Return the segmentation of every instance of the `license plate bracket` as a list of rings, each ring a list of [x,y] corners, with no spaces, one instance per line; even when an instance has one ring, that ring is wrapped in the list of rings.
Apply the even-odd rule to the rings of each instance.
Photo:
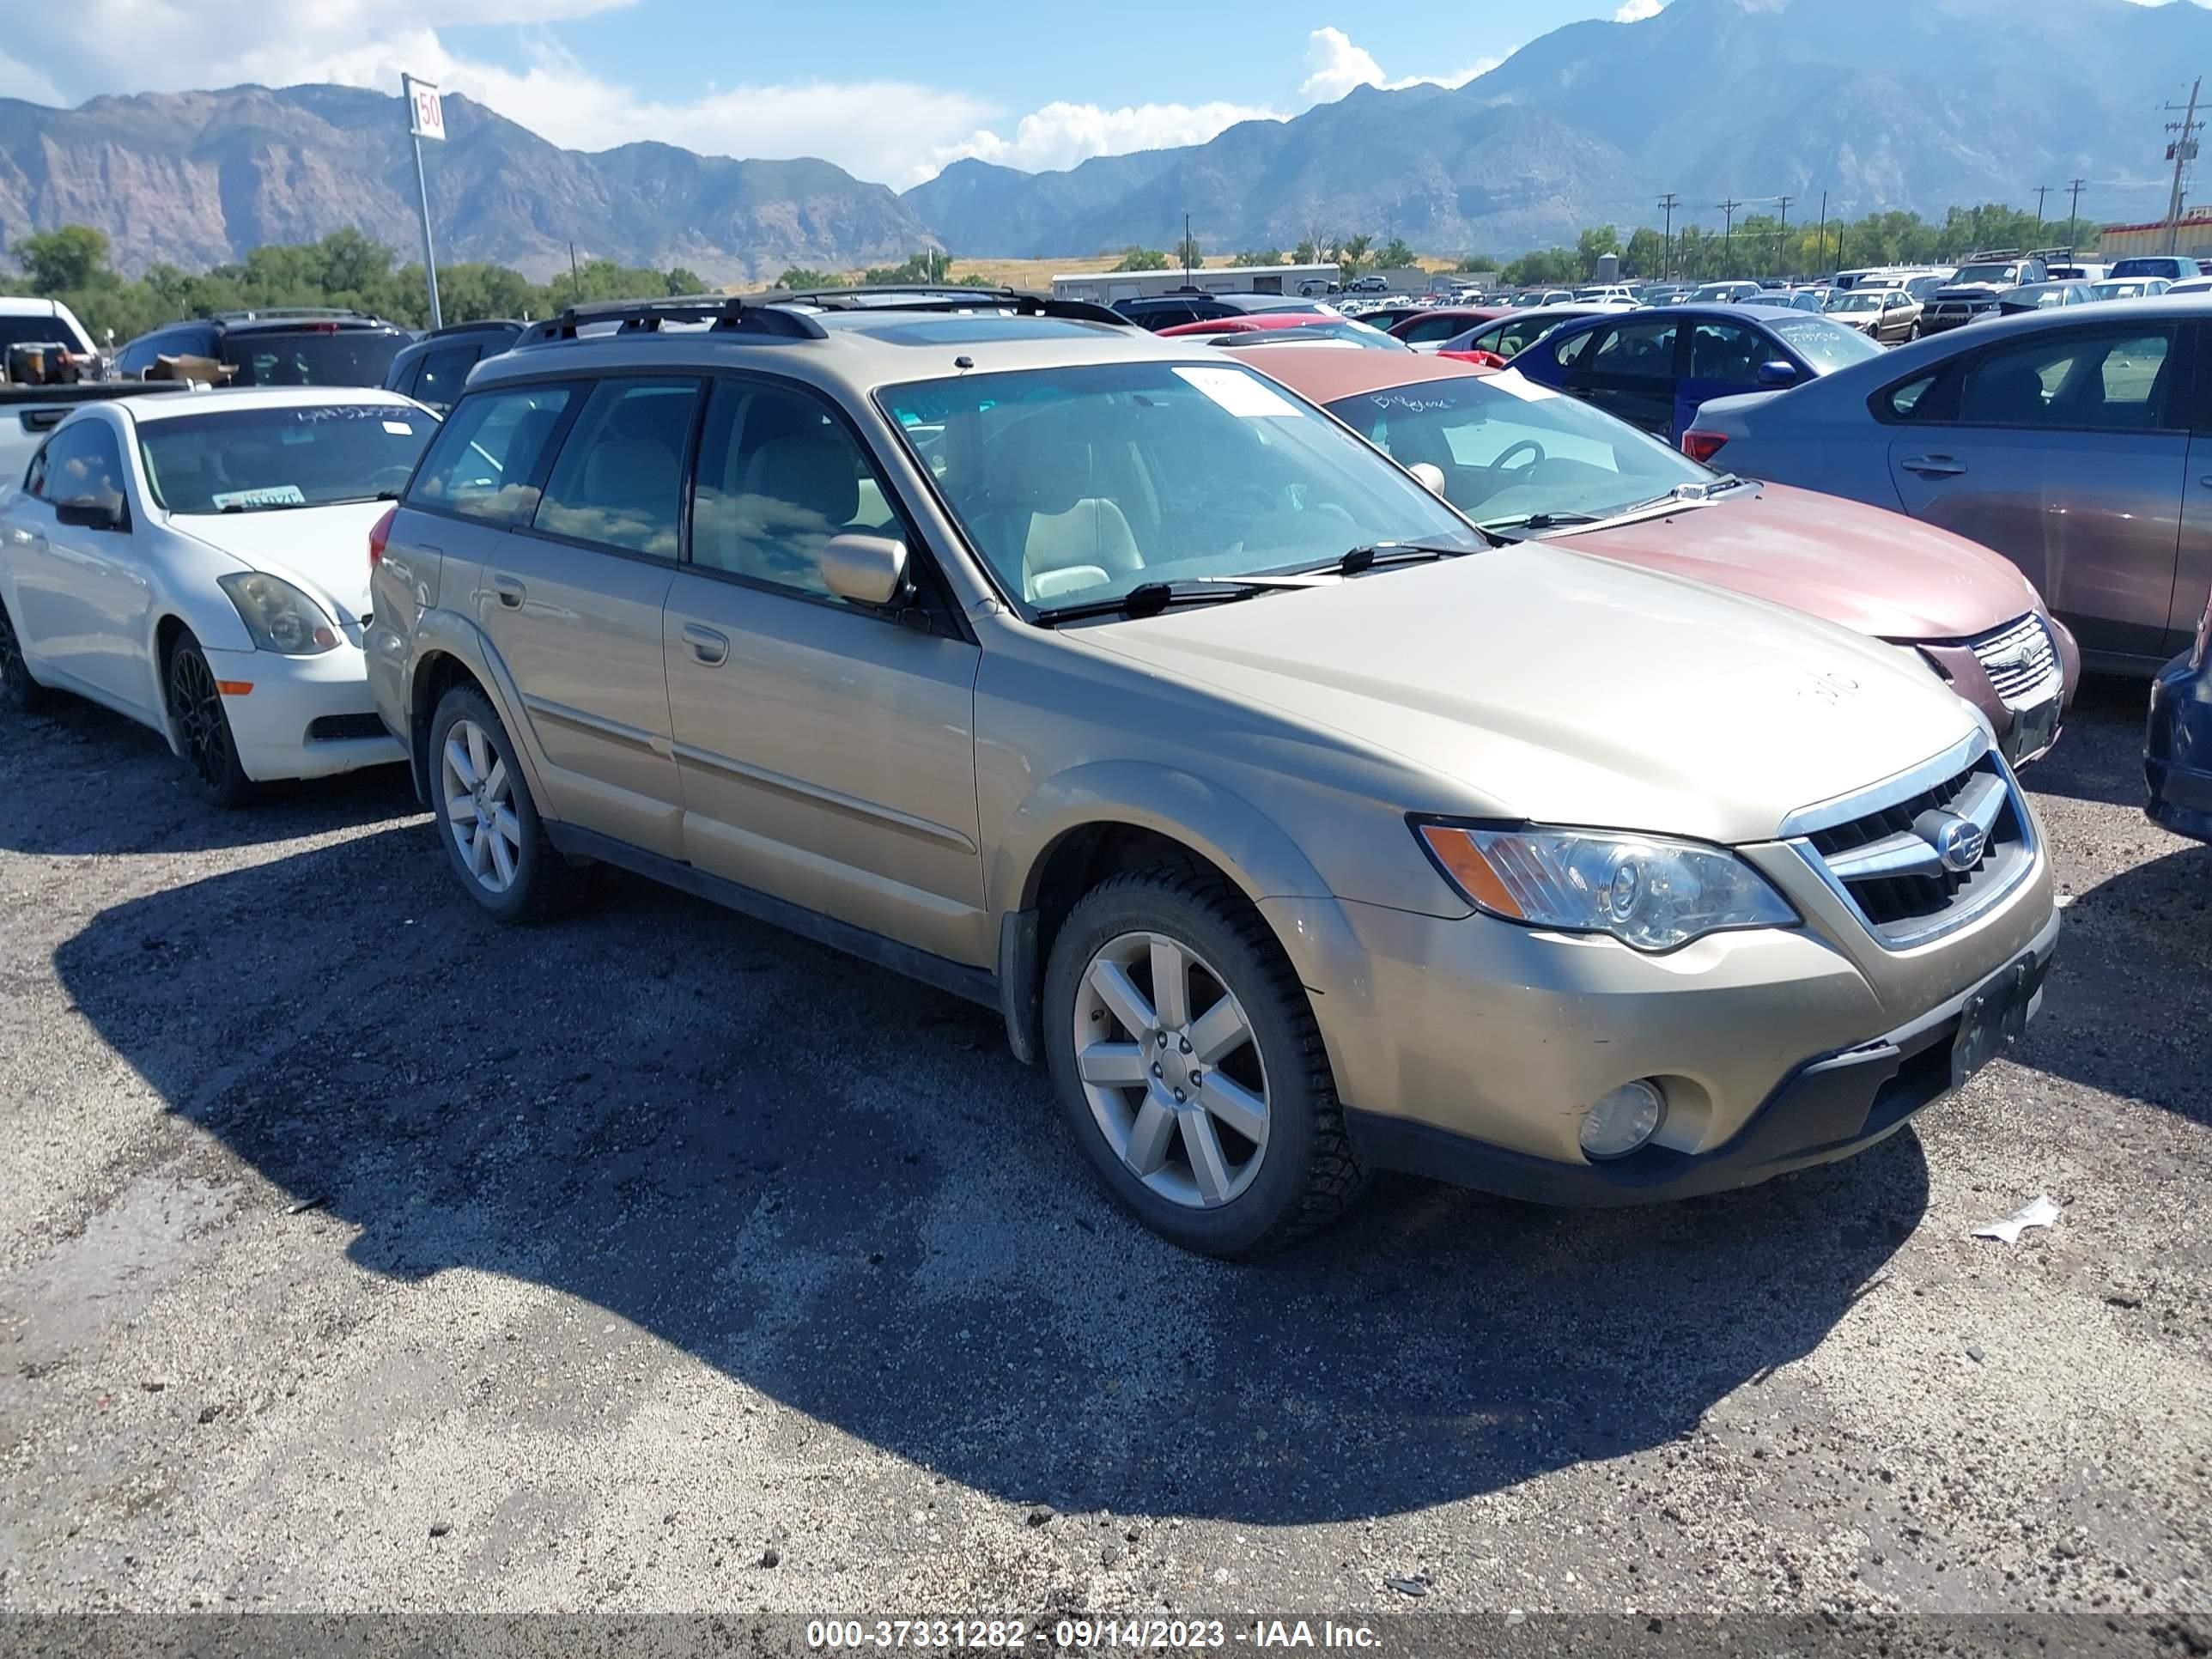
[[[2023,1036],[2040,975],[2033,957],[2024,957],[1975,988],[1963,1006],[1952,1051],[1952,1083],[1955,1089]]]
[[[2059,721],[2059,695],[2054,690],[2051,695],[2036,702],[2014,708],[2013,725],[2004,744],[2008,762],[2017,763],[2049,747],[2057,736]]]

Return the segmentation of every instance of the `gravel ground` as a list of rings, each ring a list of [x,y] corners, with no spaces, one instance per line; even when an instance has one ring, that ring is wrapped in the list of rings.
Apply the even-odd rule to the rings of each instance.
[[[2059,752],[2030,776],[2073,903],[2045,1017],[2014,1056],[1864,1158],[1747,1192],[1653,1210],[1562,1214],[1393,1180],[1325,1237],[1254,1268],[1191,1260],[1138,1232],[1093,1191],[1034,1074],[1010,1060],[991,1015],[672,893],[623,879],[588,914],[533,933],[500,932],[464,902],[397,776],[302,788],[245,816],[192,805],[148,735],[79,704],[0,732],[0,1608],[908,1611],[1890,1610],[2197,1613],[2212,1607],[2212,855],[2140,816],[2140,686],[2092,683]],[[2011,1248],[1970,1234],[2045,1192],[2063,1216]]]

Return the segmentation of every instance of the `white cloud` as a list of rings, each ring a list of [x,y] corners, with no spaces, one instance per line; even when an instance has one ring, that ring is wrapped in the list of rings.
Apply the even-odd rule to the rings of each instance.
[[[1374,57],[1334,27],[1314,30],[1307,40],[1304,80],[1277,106],[1218,101],[1109,106],[1058,100],[1019,114],[968,93],[896,79],[727,86],[714,82],[696,99],[658,100],[598,74],[565,48],[547,26],[625,7],[634,0],[226,0],[224,28],[209,29],[202,0],[83,0],[40,8],[10,26],[8,52],[0,54],[0,94],[61,105],[108,91],[178,91],[255,82],[274,86],[325,82],[396,91],[403,70],[473,98],[556,143],[590,150],[651,139],[719,155],[823,157],[863,177],[904,188],[967,156],[1032,171],[1069,167],[1095,155],[1204,143],[1243,120],[1281,119],[1361,87],[1459,86],[1496,64],[1492,58],[1456,73],[1389,76]],[[457,25],[506,25],[523,31],[520,68],[468,58],[449,49],[439,31]]]
[[[1625,0],[1613,15],[1613,21],[1620,23],[1633,23],[1657,15],[1663,8],[1663,0]]]

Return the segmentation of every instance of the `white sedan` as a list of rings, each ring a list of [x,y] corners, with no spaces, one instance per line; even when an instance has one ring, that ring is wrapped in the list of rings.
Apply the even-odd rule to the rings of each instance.
[[[15,487],[0,495],[0,709],[26,709],[48,688],[71,691],[137,720],[164,735],[204,796],[219,805],[244,805],[261,781],[320,776],[406,758],[374,711],[362,648],[371,528],[405,483],[437,421],[422,405],[384,391],[337,387],[216,390],[90,404],[55,428]]]

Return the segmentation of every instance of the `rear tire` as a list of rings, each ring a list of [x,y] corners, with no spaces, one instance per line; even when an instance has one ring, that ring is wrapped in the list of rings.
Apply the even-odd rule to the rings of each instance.
[[[0,603],[0,711],[19,715],[34,712],[45,700],[45,690],[32,678],[23,656],[20,641],[4,603]]]
[[[432,719],[426,770],[435,830],[450,865],[471,897],[491,916],[506,924],[544,920],[572,906],[587,884],[547,837],[510,738],[487,699],[474,685],[461,685],[446,692]]]
[[[1273,935],[1247,900],[1216,874],[1192,870],[1146,869],[1112,877],[1078,902],[1054,939],[1042,997],[1048,1061],[1073,1132],[1111,1197],[1151,1229],[1186,1249],[1217,1256],[1245,1256],[1281,1247],[1333,1220],[1357,1194],[1362,1178],[1345,1133],[1331,1071],[1302,984]]]
[[[243,769],[222,696],[211,668],[194,635],[188,630],[180,634],[171,650],[166,676],[168,710],[183,754],[188,782],[204,800],[220,809],[234,810],[251,805],[259,792]]]

